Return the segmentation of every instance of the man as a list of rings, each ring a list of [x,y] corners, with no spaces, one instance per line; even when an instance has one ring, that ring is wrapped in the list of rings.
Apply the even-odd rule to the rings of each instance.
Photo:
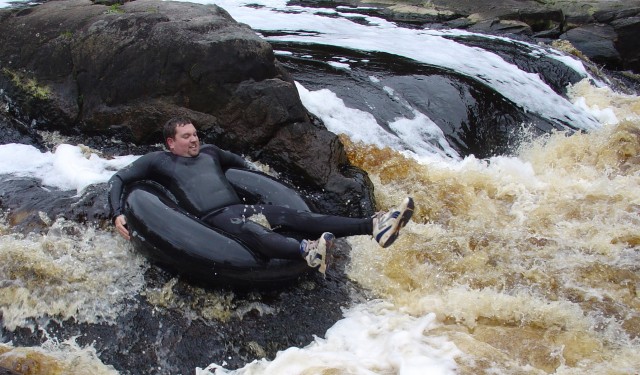
[[[249,246],[271,258],[294,259],[303,257],[310,267],[318,267],[323,274],[326,269],[326,254],[332,247],[335,237],[370,234],[383,247],[390,246],[396,239],[400,230],[412,216],[414,205],[412,198],[405,198],[399,207],[386,213],[379,213],[370,218],[350,218],[312,213],[271,205],[244,205],[224,175],[225,170],[232,167],[254,169],[251,164],[238,155],[220,149],[212,145],[200,145],[196,129],[188,118],[173,118],[164,125],[163,134],[169,151],[153,152],[143,156],[119,171],[109,181],[110,190],[109,197],[113,220],[118,232],[126,239],[130,238],[120,203],[123,190],[127,184],[142,180],[153,180],[168,189],[176,198],[181,207],[207,224],[239,238]],[[271,226],[308,233],[319,233],[319,240],[297,240],[280,234],[250,220],[245,220],[255,214],[263,214]]]

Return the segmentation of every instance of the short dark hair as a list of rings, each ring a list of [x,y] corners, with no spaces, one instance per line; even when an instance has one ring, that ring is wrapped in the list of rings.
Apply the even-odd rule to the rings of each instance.
[[[174,138],[176,134],[176,127],[185,125],[193,123],[192,121],[185,117],[174,117],[169,120],[164,124],[163,129],[163,138],[166,143],[166,138]]]

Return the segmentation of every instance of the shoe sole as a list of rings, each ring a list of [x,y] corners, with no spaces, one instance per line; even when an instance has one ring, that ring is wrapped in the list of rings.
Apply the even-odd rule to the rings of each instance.
[[[335,239],[335,237],[332,233],[326,232],[322,234],[321,239],[318,245],[321,250],[322,248],[323,257],[321,258],[321,262],[318,271],[324,275],[326,273],[327,265],[326,259],[328,255],[328,253],[331,249],[333,247],[333,243]]]
[[[385,248],[393,244],[399,235],[399,231],[408,223],[411,218],[413,214],[414,208],[414,203],[412,198],[408,197],[403,203],[401,207],[400,213],[400,217],[393,226],[391,226],[389,230],[381,236],[381,242],[379,242],[382,247]],[[383,238],[388,234],[388,238]]]

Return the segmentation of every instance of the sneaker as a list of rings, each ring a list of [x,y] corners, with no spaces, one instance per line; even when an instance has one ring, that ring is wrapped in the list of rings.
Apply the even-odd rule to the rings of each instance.
[[[304,258],[310,267],[319,267],[318,271],[325,275],[326,269],[326,257],[327,253],[331,248],[336,237],[331,233],[325,231],[318,240],[313,241],[307,240],[303,240],[301,243],[301,251]]]
[[[412,216],[414,208],[414,203],[412,197],[406,197],[398,207],[385,213],[381,211],[374,216],[373,225],[373,235],[376,241],[384,248],[390,246],[398,237],[400,229],[405,226]]]

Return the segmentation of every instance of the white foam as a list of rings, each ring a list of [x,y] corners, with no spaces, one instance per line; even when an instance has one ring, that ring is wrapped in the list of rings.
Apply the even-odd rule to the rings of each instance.
[[[381,148],[386,147],[405,152],[416,159],[429,159],[435,157],[441,157],[459,159],[459,155],[447,142],[440,128],[425,115],[417,111],[413,111],[414,117],[410,119],[401,117],[388,124],[389,128],[396,134],[390,133],[380,127],[373,115],[367,112],[347,107],[337,95],[328,89],[310,91],[300,84],[296,83],[297,88],[303,103],[308,110],[322,119],[327,129],[337,134],[344,134],[354,141],[377,146]]]
[[[39,178],[44,185],[63,190],[75,190],[80,194],[88,185],[106,182],[119,169],[129,164],[138,157],[133,155],[116,157],[110,160],[104,159],[92,152],[88,157],[83,154],[83,147],[65,144],[58,145],[54,152],[42,152],[33,146],[18,144],[0,145],[0,174],[9,174],[21,177]]]
[[[444,37],[448,35],[472,35],[468,32],[409,29],[399,27],[393,23],[376,17],[365,17],[368,26],[348,20],[351,16],[364,17],[330,9],[306,8],[286,5],[285,1],[239,1],[199,0],[194,2],[219,5],[229,12],[235,19],[261,31],[290,31],[286,33],[279,32],[277,36],[267,37],[266,40],[321,44],[367,51],[384,52],[413,59],[420,62],[454,70],[486,84],[526,110],[551,118],[557,119],[577,128],[592,129],[599,127],[599,123],[590,114],[554,92],[537,74],[525,72],[493,53],[476,47],[469,47]],[[586,76],[586,71],[580,62],[572,57],[556,52],[552,52],[532,44],[527,44],[534,54],[545,54],[557,59]],[[483,34],[473,34],[485,38]],[[486,37],[495,39],[500,37]]]
[[[293,53],[289,51],[274,50],[274,54],[277,55],[288,56],[293,55]]]
[[[345,316],[326,332],[325,338],[316,338],[313,342],[303,349],[293,347],[280,352],[273,361],[262,360],[253,362],[238,370],[230,371],[214,364],[203,370],[197,368],[196,375],[217,374],[239,375],[258,374],[291,374],[314,373],[369,374],[387,373],[412,375],[433,374],[437,375],[456,374],[457,365],[455,359],[462,354],[458,348],[446,338],[428,333],[442,325],[435,320],[435,314],[427,314],[417,317],[395,310],[391,304],[379,301],[373,301],[355,307],[345,312]]]
[[[346,70],[350,70],[351,68],[349,64],[342,62],[329,61],[328,63],[329,65],[334,67],[334,68]]]
[[[337,134],[347,134],[352,140],[379,146],[379,147],[390,146],[396,148],[401,147],[397,139],[392,136],[378,125],[374,116],[367,112],[356,109],[346,107],[342,99],[338,98],[336,94],[327,89],[312,91],[308,90],[298,83],[295,83],[301,99],[306,108],[323,120],[327,129]]]

